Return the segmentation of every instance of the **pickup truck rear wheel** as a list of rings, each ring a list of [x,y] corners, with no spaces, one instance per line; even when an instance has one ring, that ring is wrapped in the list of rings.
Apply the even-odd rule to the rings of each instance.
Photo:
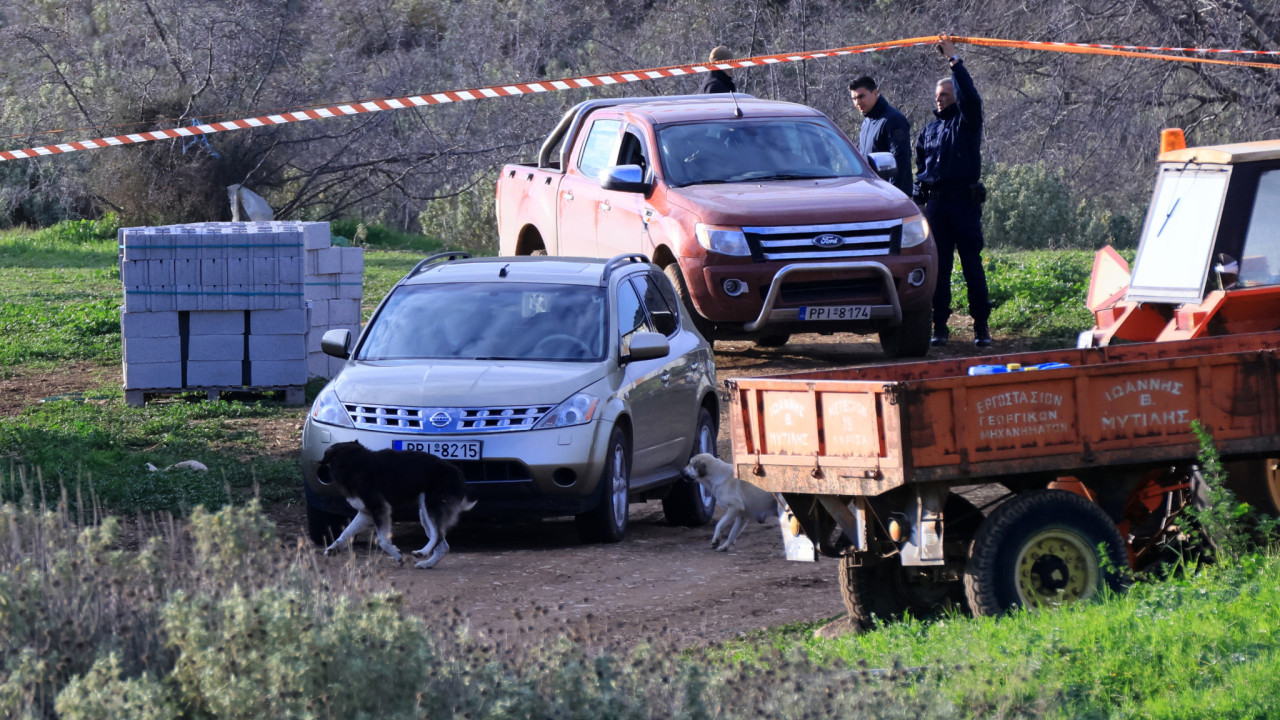
[[[881,330],[879,336],[882,349],[886,356],[891,359],[911,357],[926,357],[930,346],[932,322],[931,310],[926,309],[903,313],[902,322],[898,326]]]
[[[774,348],[784,346],[789,340],[792,334],[788,333],[775,333],[758,336],[753,343],[759,347]]]
[[[974,615],[997,615],[1018,607],[1035,608],[1052,607],[1090,599],[1105,587],[1119,592],[1124,586],[1124,570],[1129,567],[1128,548],[1116,525],[1098,504],[1076,494],[1059,489],[1028,491],[997,507],[986,519],[976,534],[964,579],[966,597]]]
[[[707,524],[713,516],[716,504],[714,495],[707,490],[701,483],[682,477],[672,485],[667,495],[662,501],[663,509],[669,524],[689,527],[699,527]],[[691,456],[703,453],[717,455],[716,444],[717,429],[710,412],[704,407],[700,409]]]
[[[713,343],[715,338],[715,324],[699,314],[692,303],[689,291],[681,270],[677,263],[673,262],[662,269],[664,273],[669,278],[681,303],[698,331],[708,343]]]
[[[594,508],[575,517],[580,537],[584,542],[615,543],[623,540],[628,525],[630,457],[629,443],[625,432],[621,428],[614,426],[608,445],[608,453],[597,490],[597,503]]]

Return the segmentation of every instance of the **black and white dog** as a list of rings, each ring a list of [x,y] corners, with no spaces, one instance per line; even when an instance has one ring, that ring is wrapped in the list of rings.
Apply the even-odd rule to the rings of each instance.
[[[358,514],[336,540],[324,551],[325,556],[348,545],[358,533],[372,526],[379,546],[400,563],[404,557],[391,541],[392,507],[417,503],[420,523],[428,535],[428,544],[412,553],[424,559],[414,565],[419,568],[432,568],[450,549],[444,535],[457,521],[461,513],[471,509],[476,503],[466,497],[464,475],[455,465],[434,455],[420,451],[369,450],[356,441],[334,444],[327,449],[316,470],[319,483],[336,485]]]

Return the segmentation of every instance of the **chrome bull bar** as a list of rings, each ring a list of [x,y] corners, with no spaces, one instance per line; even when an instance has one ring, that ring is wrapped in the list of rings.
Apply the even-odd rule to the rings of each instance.
[[[792,276],[826,273],[832,271],[865,270],[880,276],[884,283],[885,293],[891,301],[890,305],[871,305],[871,319],[882,319],[890,316],[894,325],[901,324],[902,312],[894,278],[887,267],[877,262],[857,261],[853,262],[810,263],[787,265],[777,272],[766,295],[761,311],[757,319],[744,325],[744,330],[751,332],[763,329],[767,324],[791,320],[798,320],[799,312],[796,308],[773,309],[780,295],[783,281]]]

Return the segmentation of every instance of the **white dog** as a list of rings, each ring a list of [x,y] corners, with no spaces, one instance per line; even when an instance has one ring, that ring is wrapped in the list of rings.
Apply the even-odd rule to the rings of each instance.
[[[714,529],[711,545],[720,551],[727,551],[730,545],[735,543],[750,517],[762,524],[766,518],[778,515],[778,506],[774,495],[736,477],[731,464],[723,461],[708,453],[704,453],[692,457],[683,472],[685,477],[702,485],[715,497],[716,502],[725,508],[725,513]],[[731,525],[727,537],[723,543],[716,547],[722,532]]]

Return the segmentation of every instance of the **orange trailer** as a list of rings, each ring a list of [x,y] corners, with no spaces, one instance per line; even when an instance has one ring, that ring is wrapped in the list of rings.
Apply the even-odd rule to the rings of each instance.
[[[1224,460],[1252,499],[1275,511],[1278,485],[1272,457],[1280,455],[1280,404],[1277,399],[1279,332],[866,367],[730,380],[733,454],[739,476],[785,497],[803,532],[824,556],[841,558],[841,585],[851,616],[862,625],[910,609],[918,614],[963,594],[973,613],[994,614],[1016,606],[1042,606],[1082,599],[1119,580],[1114,568],[1138,565],[1153,557],[1175,529],[1174,520],[1192,495],[1199,444],[1190,424],[1197,419],[1211,433]],[[999,487],[999,503],[987,518],[958,489],[976,485]],[[969,369],[1014,366],[1023,370],[970,376]]]

